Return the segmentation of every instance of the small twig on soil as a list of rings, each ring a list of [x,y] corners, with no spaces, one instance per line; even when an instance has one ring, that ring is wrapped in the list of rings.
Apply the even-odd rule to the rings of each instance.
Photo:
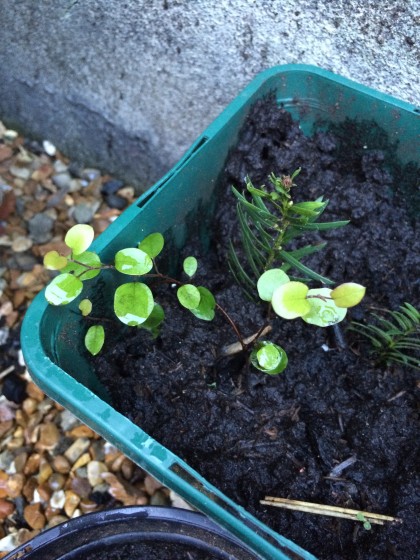
[[[343,518],[358,521],[357,516],[362,514],[365,519],[371,523],[375,524],[384,525],[385,521],[402,523],[401,519],[374,513],[339,507],[292,500],[281,498],[266,496],[264,500],[260,500],[260,504],[267,505],[309,513]]]
[[[406,393],[406,390],[402,390],[392,397],[388,399],[387,398],[387,402],[391,402],[396,399],[402,396]]]
[[[352,456],[350,457],[334,467],[329,474],[329,477],[339,477],[345,469],[352,465],[357,461],[357,457],[356,456]]]
[[[224,347],[223,347],[221,351],[221,356],[227,356],[235,354],[241,352],[243,348],[240,342],[236,342],[232,344]],[[246,346],[255,340],[256,334],[255,334],[248,337],[243,341]],[[269,324],[259,335],[260,337],[263,336],[272,330],[272,328]]]
[[[0,373],[0,380],[7,376],[7,375],[13,371],[14,371],[15,367],[16,366],[12,365],[10,366],[1,372]]]

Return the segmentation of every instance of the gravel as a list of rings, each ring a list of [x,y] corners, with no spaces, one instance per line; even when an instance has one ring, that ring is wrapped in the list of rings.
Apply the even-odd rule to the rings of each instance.
[[[134,189],[115,178],[101,174],[97,169],[83,168],[76,162],[71,162],[48,141],[39,142],[22,138],[15,131],[7,130],[0,124],[0,261],[8,266],[0,268],[0,384],[2,391],[0,398],[0,558],[41,531],[88,512],[125,505],[170,504],[176,501],[178,507],[187,505],[80,421],[72,414],[46,396],[30,379],[22,358],[19,339],[20,326],[27,307],[38,292],[47,284],[53,275],[42,266],[43,255],[52,250],[63,251],[65,232],[76,223],[91,223],[96,234],[103,232],[124,207],[134,201]]]

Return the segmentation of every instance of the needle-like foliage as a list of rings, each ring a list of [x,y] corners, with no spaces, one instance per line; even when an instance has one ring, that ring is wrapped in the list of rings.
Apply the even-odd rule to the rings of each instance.
[[[350,324],[349,329],[358,333],[369,339],[372,345],[372,352],[375,356],[377,362],[381,364],[399,363],[413,368],[420,369],[420,313],[415,307],[408,303],[404,303],[398,311],[384,310],[389,318],[382,317],[375,313],[371,314],[372,322],[365,324],[354,322]]]
[[[304,258],[324,248],[326,243],[310,244],[291,251],[287,248],[292,240],[310,232],[332,229],[344,226],[349,221],[317,222],[329,203],[321,198],[314,201],[293,203],[291,189],[296,186],[293,181],[299,173],[300,168],[290,176],[279,177],[272,173],[269,178],[269,186],[254,187],[249,178],[246,182],[246,193],[241,193],[235,187],[231,188],[237,200],[237,214],[240,227],[240,238],[246,264],[242,263],[238,252],[231,242],[229,254],[229,266],[236,280],[251,298],[254,294],[257,281],[265,271],[276,266],[286,272],[292,268],[300,277],[292,276],[293,280],[310,279],[329,285],[333,282],[309,268],[300,261]]]

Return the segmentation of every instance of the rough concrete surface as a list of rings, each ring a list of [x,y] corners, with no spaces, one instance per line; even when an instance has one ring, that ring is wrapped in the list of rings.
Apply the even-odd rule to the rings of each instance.
[[[1,0],[0,5],[0,25],[2,37],[0,52],[0,119],[32,135],[49,139],[70,155],[90,165],[97,165],[140,185],[149,185],[174,164],[197,136],[258,72],[276,65],[288,63],[314,64],[415,104],[420,104],[419,44],[420,8],[418,0],[133,0]]]

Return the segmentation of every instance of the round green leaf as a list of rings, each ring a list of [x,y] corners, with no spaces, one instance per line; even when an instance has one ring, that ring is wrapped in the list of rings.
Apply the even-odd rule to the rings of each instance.
[[[87,316],[91,313],[92,309],[92,302],[88,299],[84,299],[80,302],[79,307],[79,309],[81,312],[83,316]]]
[[[148,273],[153,267],[153,263],[151,258],[147,253],[142,250],[134,248],[127,248],[117,252],[115,256],[115,266],[118,271],[124,274],[131,275],[142,275]]]
[[[310,309],[308,313],[301,318],[306,322],[321,327],[325,327],[333,325],[343,320],[346,315],[347,311],[346,309],[337,307],[331,297],[331,290],[328,288],[322,288],[318,289],[312,289],[308,291],[307,300],[310,304]]]
[[[270,302],[272,298],[274,292],[276,288],[290,281],[289,277],[283,270],[279,269],[270,269],[263,273],[259,279],[257,283],[257,288],[259,295],[262,300]]]
[[[70,229],[67,233],[64,240],[67,246],[72,249],[73,255],[78,255],[86,251],[91,244],[93,240],[94,236],[94,231],[91,225],[84,224],[77,224]]]
[[[269,341],[258,341],[256,344],[251,354],[251,363],[258,369],[270,375],[275,375],[282,372],[286,368],[288,361],[287,355],[283,348]]]
[[[304,283],[292,281],[279,286],[274,292],[272,298],[272,305],[276,314],[286,319],[293,319],[305,315],[309,312],[311,307],[306,298],[308,292],[308,288]]]
[[[358,304],[362,300],[364,296],[366,291],[365,287],[359,284],[355,283],[344,283],[335,288],[331,293],[331,297],[332,297],[336,306],[342,308],[347,308],[352,307]]]
[[[84,281],[95,278],[101,272],[101,268],[102,264],[99,257],[96,253],[86,251],[78,255],[74,258],[79,262],[69,262],[65,269],[65,272],[71,272],[81,280]],[[92,267],[92,270],[87,267]]]
[[[154,302],[153,295],[150,289],[146,284],[137,282],[131,282],[119,286],[115,292],[114,299],[114,311],[119,320],[129,326],[138,326],[145,322],[151,313],[154,307]]]
[[[153,331],[158,328],[163,321],[165,316],[163,308],[159,304],[155,303],[152,311],[146,320],[146,321],[141,324],[141,327]]]
[[[198,307],[200,302],[201,296],[198,288],[191,284],[186,284],[177,289],[177,297],[179,301],[182,306],[188,309],[194,309]]]
[[[139,249],[146,253],[150,258],[154,258],[159,255],[162,250],[164,246],[164,236],[160,233],[152,233],[142,240],[138,246],[138,250]]]
[[[183,265],[184,272],[190,277],[192,277],[195,273],[197,269],[198,265],[197,259],[193,256],[189,256],[184,260]]]
[[[46,288],[45,292],[45,296],[48,302],[53,305],[66,305],[75,299],[81,292],[83,288],[83,282],[70,273],[63,273],[54,278]]]
[[[87,332],[85,338],[85,346],[88,351],[94,356],[98,354],[102,348],[104,343],[105,338],[105,334],[103,326],[99,325],[95,325],[90,327]]]
[[[45,254],[43,261],[45,268],[52,270],[61,270],[66,266],[68,261],[66,257],[61,255],[56,251],[50,251]]]
[[[190,310],[196,317],[202,320],[209,321],[213,320],[215,315],[215,311],[216,301],[212,293],[205,287],[200,286],[197,288],[200,294],[200,301],[199,306],[195,308]]]

